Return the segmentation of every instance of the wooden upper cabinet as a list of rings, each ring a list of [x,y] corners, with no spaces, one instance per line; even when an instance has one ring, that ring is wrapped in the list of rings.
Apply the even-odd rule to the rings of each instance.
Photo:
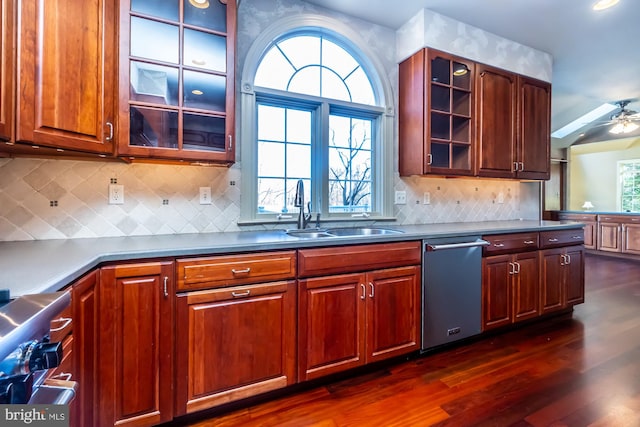
[[[15,37],[14,32],[15,16],[14,1],[2,1],[0,12],[0,99],[0,140],[9,141],[13,138],[14,104],[14,93],[15,57],[14,45]]]
[[[516,170],[514,165],[516,161],[517,133],[517,76],[513,73],[484,65],[479,63],[476,67],[476,126],[478,175],[489,177],[516,177]]]
[[[111,154],[113,149],[115,110],[115,15],[116,1],[96,0],[89,2],[82,0],[48,1],[24,0],[18,3],[17,78],[16,135],[16,141],[56,148],[87,152]]]
[[[551,107],[551,87],[549,83],[522,76],[519,76],[519,115],[519,135],[517,155],[518,168],[517,177],[523,179],[532,179],[547,180],[550,176],[550,141],[551,125],[550,121]]]
[[[432,174],[445,175],[474,175],[473,112],[474,62],[431,49],[423,49],[401,63],[399,67],[400,90],[399,95],[399,167],[400,175]]]
[[[119,83],[119,117],[117,155],[131,160],[146,159],[186,160],[228,164],[235,162],[235,66],[236,0],[212,0],[198,5],[187,1],[137,2],[124,0],[120,2]]]
[[[401,176],[428,174],[460,176],[469,175],[502,178],[533,179],[550,179],[550,84],[486,65],[474,62],[431,49],[423,49],[399,64],[399,172]]]

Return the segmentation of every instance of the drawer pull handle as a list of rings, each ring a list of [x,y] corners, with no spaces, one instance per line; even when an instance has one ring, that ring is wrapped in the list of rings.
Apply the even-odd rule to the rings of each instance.
[[[366,288],[364,284],[360,284],[361,288],[361,300],[364,300],[366,296]]]
[[[69,373],[62,372],[62,373],[55,375],[50,378],[55,379],[61,379],[65,381],[70,381],[72,377],[72,375],[73,374]]]
[[[165,298],[169,296],[168,291],[168,276],[166,276],[164,277],[163,290],[164,296]]]
[[[374,288],[374,284],[371,282],[369,282],[369,284],[371,291],[369,295],[370,298],[373,298],[375,294]]]
[[[584,237],[582,236],[576,235],[571,237],[573,238],[571,239],[575,239],[580,240]]]
[[[234,298],[245,297],[249,296],[250,294],[250,290],[245,290],[247,291],[241,292],[232,291],[232,295]]]
[[[248,268],[240,270],[232,269],[231,271],[234,275],[245,274],[246,274],[250,273],[251,269],[252,268]]]
[[[494,247],[498,247],[500,248],[506,246],[502,243],[496,243],[495,242]]]
[[[64,329],[72,322],[72,318],[60,318],[52,321],[53,322],[63,322],[61,326],[56,328],[52,328],[51,327],[50,332],[56,332],[60,331]]]
[[[560,241],[556,238],[551,238],[547,240],[550,242],[556,242]]]
[[[523,242],[524,244],[528,245],[535,244],[535,241],[531,240],[527,240]]]

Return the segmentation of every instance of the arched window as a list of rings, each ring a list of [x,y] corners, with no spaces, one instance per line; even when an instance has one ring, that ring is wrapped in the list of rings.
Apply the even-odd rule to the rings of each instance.
[[[243,81],[251,81],[252,93],[243,87],[243,118],[251,121],[251,127],[242,125],[251,138],[244,139],[243,158],[243,180],[251,181],[243,185],[243,206],[242,219],[249,222],[266,222],[294,220],[299,211],[295,198],[297,183],[301,179],[304,187],[305,210],[332,220],[386,217],[389,210],[384,196],[386,184],[390,179],[391,138],[385,138],[389,133],[385,102],[386,94],[370,60],[349,40],[326,28],[306,28],[292,29],[274,39],[262,49],[252,79],[244,76]]]

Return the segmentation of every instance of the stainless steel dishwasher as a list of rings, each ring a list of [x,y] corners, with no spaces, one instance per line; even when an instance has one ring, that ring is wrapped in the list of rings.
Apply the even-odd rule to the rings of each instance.
[[[481,311],[482,247],[490,244],[478,236],[463,237],[428,239],[423,242],[424,251],[422,277],[423,290],[422,319],[422,350],[426,351],[435,347],[475,335],[481,333]]]

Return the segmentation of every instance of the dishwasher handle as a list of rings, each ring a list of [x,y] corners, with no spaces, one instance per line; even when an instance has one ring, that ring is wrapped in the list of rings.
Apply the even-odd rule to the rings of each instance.
[[[480,239],[480,240],[469,242],[456,243],[442,244],[431,244],[427,243],[425,246],[427,251],[433,251],[455,249],[466,248],[480,246],[487,246],[491,244],[488,241]]]

